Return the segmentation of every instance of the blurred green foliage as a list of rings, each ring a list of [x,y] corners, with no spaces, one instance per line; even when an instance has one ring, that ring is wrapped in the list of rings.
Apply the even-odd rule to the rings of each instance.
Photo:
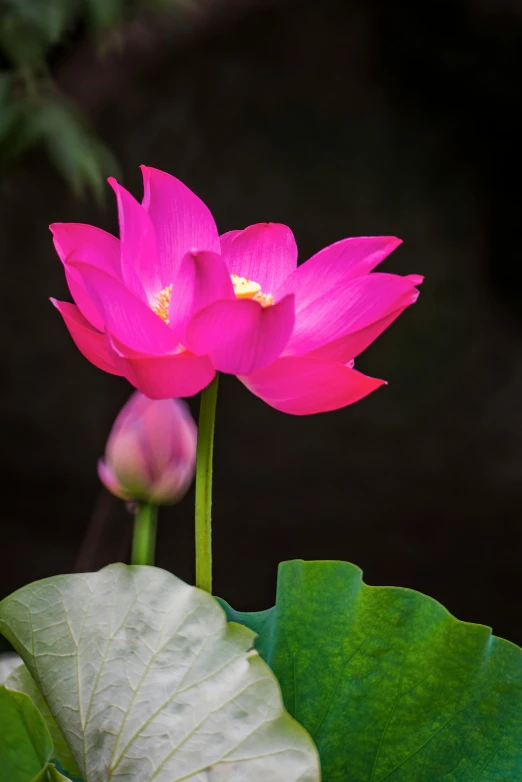
[[[80,194],[87,190],[100,198],[105,177],[116,172],[116,162],[111,152],[96,135],[86,119],[75,105],[61,94],[52,79],[51,61],[61,49],[74,46],[74,42],[85,34],[95,36],[100,39],[117,28],[140,6],[147,5],[172,9],[180,0],[0,0],[0,168],[4,168],[15,161],[30,148],[39,147],[45,150],[54,164],[76,194]]]

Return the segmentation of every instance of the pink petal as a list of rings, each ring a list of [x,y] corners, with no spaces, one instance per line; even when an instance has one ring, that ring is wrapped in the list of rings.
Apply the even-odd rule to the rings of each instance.
[[[123,351],[128,352],[122,344],[108,333],[107,337],[114,364],[133,386],[150,399],[166,399],[192,396],[207,386],[215,376],[215,371],[209,358],[205,356],[198,357],[187,351],[182,351],[176,354],[163,356],[143,356],[136,353],[130,355],[124,355]]]
[[[289,296],[277,304],[263,308],[258,302],[251,300],[219,301],[212,304],[194,316],[187,326],[188,345],[192,351],[200,355],[208,354],[217,370],[232,374],[248,374],[254,370],[270,364],[280,354],[287,342],[294,324],[294,306],[293,297]]]
[[[259,223],[248,227],[240,232],[232,231],[221,237],[221,253],[229,267],[229,272],[258,283],[264,293],[273,294],[290,274],[296,269],[297,259],[297,246],[291,230],[285,225],[274,223]]]
[[[222,258],[218,254],[207,252],[192,252],[185,255],[181,263],[178,275],[175,281],[169,309],[169,324],[179,342],[185,345],[186,339],[186,327],[192,316],[213,302],[219,300],[235,300],[235,294],[229,272]]]
[[[377,322],[387,318],[387,316],[412,304],[418,298],[418,291],[407,277],[376,273],[342,282],[333,290],[308,303],[297,312],[295,327],[284,354],[293,355],[301,355],[309,353],[331,343],[343,340],[341,352],[325,353],[320,355],[329,360],[347,360],[356,356],[390,324],[382,322],[377,329],[368,329]]]
[[[151,502],[158,505],[168,505],[179,501],[186,492],[190,485],[193,479],[193,470],[187,470],[183,471],[178,469],[167,468],[159,479],[155,484],[152,491],[150,499]]]
[[[112,468],[115,477],[120,484],[126,487],[133,496],[146,495],[147,490],[154,478],[150,467],[148,455],[140,437],[139,422],[136,422],[135,426],[120,430],[117,437],[110,437],[106,448],[106,456],[107,462]]]
[[[99,331],[103,331],[104,327],[103,319],[98,312],[94,303],[84,287],[82,279],[74,269],[64,263],[65,274],[68,287],[72,297],[82,314],[94,328]]]
[[[113,177],[108,180],[115,193],[117,199],[120,233],[122,278],[127,287],[139,298],[145,299],[145,290],[151,298],[173,280],[164,283],[159,277],[158,270],[156,241],[152,224],[149,216],[146,211],[127,190],[117,183]]]
[[[121,499],[126,500],[131,499],[130,495],[125,491],[110,467],[103,459],[99,459],[97,465],[97,471],[100,480],[107,489],[113,494]]]
[[[151,400],[147,399],[137,392],[136,394],[147,402],[139,416],[139,428],[142,447],[147,455],[149,472],[155,482],[160,480],[166,469],[171,468],[178,471],[192,473],[196,459],[197,435],[197,427],[188,407],[184,401],[175,397],[163,400],[154,400],[155,404],[151,404]]]
[[[220,244],[216,225],[209,209],[193,192],[177,179],[157,169],[141,166],[144,179],[144,191],[143,206],[150,216],[155,231],[158,249],[159,275],[166,285],[170,284],[176,275],[180,263],[186,253],[193,250],[220,252]]]
[[[224,233],[225,234],[220,235],[220,240],[222,251],[224,246],[226,247],[230,241],[232,239],[242,233],[242,230],[236,230],[232,230]]]
[[[411,275],[406,275],[406,279],[410,280],[410,282],[414,285],[418,285],[422,284],[424,280],[424,276],[423,275],[413,274],[409,274]]]
[[[105,335],[93,329],[89,322],[84,318],[76,305],[51,299],[53,304],[62,316],[74,342],[82,354],[97,367],[106,372],[117,375],[121,374],[114,366],[106,345]]]
[[[114,276],[118,276],[120,272],[120,244],[118,239],[112,235],[96,227],[90,225],[73,223],[55,223],[50,226],[55,247],[62,263],[73,251],[79,259],[103,269]]]
[[[64,264],[67,283],[72,296],[82,313],[93,326],[99,330],[103,330],[103,322],[94,305],[84,288],[80,278],[66,266],[66,260],[73,253],[78,259],[96,266],[117,277],[121,275],[120,256],[120,244],[117,238],[102,230],[90,225],[71,223],[55,223],[50,226],[55,247],[60,258]]]
[[[70,261],[70,265],[77,270],[86,289],[103,319],[106,329],[126,346],[143,354],[158,355],[173,352],[177,349],[178,343],[173,333],[160,317],[155,314],[149,306],[135,296],[118,280],[93,266],[80,262]]]
[[[283,412],[295,415],[307,415],[339,409],[358,401],[385,383],[385,381],[368,377],[345,365],[326,362],[308,357],[281,357],[269,366],[240,379],[249,390],[271,406]]]
[[[409,298],[404,306],[400,307],[392,312],[382,319],[365,328],[342,337],[327,344],[308,353],[309,356],[328,361],[344,363],[348,362],[351,356],[356,357],[361,353],[387,329],[412,302]]]
[[[276,294],[277,299],[292,292],[296,294],[296,310],[298,311],[310,301],[338,286],[343,281],[367,274],[387,257],[403,241],[395,237],[385,236],[383,237],[363,237],[349,238],[326,247],[295,270],[285,281]]]

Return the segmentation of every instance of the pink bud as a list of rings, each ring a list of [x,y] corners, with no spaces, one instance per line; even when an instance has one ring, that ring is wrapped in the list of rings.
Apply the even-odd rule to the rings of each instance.
[[[144,501],[159,505],[172,504],[180,500],[188,488],[194,476],[196,459],[197,427],[186,404],[179,399],[151,400],[136,391],[123,407],[115,421],[106,445],[105,458],[98,461],[98,476],[108,490],[121,499]]]

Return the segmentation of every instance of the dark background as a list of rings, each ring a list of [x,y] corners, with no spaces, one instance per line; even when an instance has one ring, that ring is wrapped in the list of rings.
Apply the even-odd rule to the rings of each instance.
[[[120,161],[122,182],[141,198],[139,163],[166,169],[192,187],[210,206],[221,232],[267,219],[291,225],[304,260],[323,246],[350,235],[397,234],[405,241],[382,268],[399,273],[425,274],[420,300],[359,359],[357,367],[390,383],[356,406],[324,415],[296,418],[271,410],[230,376],[221,379],[216,435],[214,510],[215,592],[240,609],[264,609],[274,600],[277,562],[291,558],[351,560],[363,568],[367,583],[409,586],[437,598],[461,619],[489,624],[497,634],[521,644],[522,524],[522,265],[520,242],[522,19],[520,2],[343,0],[212,2],[191,15],[138,14],[121,28],[122,49],[100,56],[87,31],[81,28],[53,55],[52,70],[60,89],[79,104]],[[117,232],[116,211],[109,192],[106,205],[75,198],[45,156],[36,149],[2,173],[0,223],[2,298],[1,426],[3,442],[0,597],[31,580],[77,568],[93,569],[128,556],[130,520],[120,502],[101,492],[95,469],[112,421],[131,390],[125,381],[96,370],[78,353],[47,297],[68,298],[60,261],[55,257],[47,224],[56,221],[89,222]],[[158,564],[193,582],[192,492],[178,506],[161,511]]]

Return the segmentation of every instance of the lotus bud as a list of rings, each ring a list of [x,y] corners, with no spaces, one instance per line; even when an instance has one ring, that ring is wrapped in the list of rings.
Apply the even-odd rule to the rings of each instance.
[[[123,407],[116,419],[107,442],[105,458],[98,461],[98,474],[101,481],[110,492],[123,500],[145,502],[157,505],[174,504],[182,498],[194,477],[196,460],[197,428],[187,405],[181,399],[151,400],[136,391]]]

